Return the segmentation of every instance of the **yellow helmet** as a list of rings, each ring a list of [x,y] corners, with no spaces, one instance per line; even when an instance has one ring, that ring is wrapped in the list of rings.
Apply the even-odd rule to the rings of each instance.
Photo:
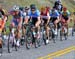
[[[42,8],[41,6],[41,11],[47,10],[45,9],[47,8],[43,6]]]

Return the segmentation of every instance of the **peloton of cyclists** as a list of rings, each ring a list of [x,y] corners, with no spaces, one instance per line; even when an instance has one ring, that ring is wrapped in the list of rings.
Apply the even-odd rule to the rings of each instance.
[[[60,0],[56,1],[52,9],[50,11],[49,7],[46,6],[41,8],[41,11],[38,10],[35,4],[31,4],[30,7],[25,7],[23,10],[23,11],[18,8],[20,7],[15,5],[10,12],[10,15],[12,15],[11,25],[10,23],[11,28],[15,27],[16,25],[18,29],[17,30],[17,31],[21,29],[22,27],[23,22],[24,24],[28,24],[31,19],[32,22],[32,26],[33,24],[36,29],[37,27],[37,32],[41,31],[40,30],[40,25],[42,22],[43,21],[44,21],[44,25],[46,29],[47,38],[48,40],[49,34],[49,25],[48,27],[49,22],[52,22],[55,26],[55,30],[54,34],[57,35],[57,29],[58,25],[57,24],[61,21],[67,22],[68,25],[70,18],[69,20],[70,13],[71,12],[67,11],[67,8],[62,6],[62,4]],[[1,23],[1,19],[6,20],[7,20],[7,18],[2,8],[0,6],[0,21]],[[0,22],[0,28],[2,26]],[[60,17],[61,14],[61,19]]]

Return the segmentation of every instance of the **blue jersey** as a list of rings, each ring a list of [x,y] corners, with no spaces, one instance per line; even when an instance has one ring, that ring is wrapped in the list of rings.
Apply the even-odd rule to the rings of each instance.
[[[40,11],[38,10],[36,10],[35,13],[32,13],[30,10],[29,15],[29,17],[39,17],[40,15]]]
[[[51,9],[50,14],[50,16],[55,18],[59,16],[60,15],[58,11],[56,9],[53,13]]]
[[[13,15],[13,19],[15,20],[21,18],[19,17],[23,17],[21,10],[18,14],[19,15]]]

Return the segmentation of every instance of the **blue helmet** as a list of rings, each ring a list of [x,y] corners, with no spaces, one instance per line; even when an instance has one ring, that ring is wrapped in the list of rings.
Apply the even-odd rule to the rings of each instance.
[[[32,11],[32,9],[36,10],[36,8],[35,4],[31,4],[30,7]]]

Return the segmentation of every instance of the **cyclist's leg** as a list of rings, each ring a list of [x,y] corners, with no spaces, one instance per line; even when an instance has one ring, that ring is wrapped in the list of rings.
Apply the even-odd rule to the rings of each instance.
[[[16,26],[17,24],[18,26],[18,22],[14,19],[11,21],[10,27],[12,28]]]
[[[33,30],[33,37],[32,44],[35,44],[35,38],[36,32],[34,28],[33,28],[32,32]],[[37,21],[37,18],[32,18],[32,24],[34,27]]]
[[[65,21],[66,21],[66,22],[67,34],[68,36],[68,25],[70,21],[68,17],[67,17]]]
[[[40,28],[40,24],[41,22],[40,17],[38,17],[36,23],[35,22],[35,27],[39,28],[38,29],[39,32]]]
[[[54,17],[54,21],[55,29],[55,33],[57,36],[57,31],[58,25],[57,25],[59,22],[59,18],[57,16],[55,19]]]
[[[67,23],[68,19],[67,17],[62,17],[62,32],[64,33],[65,41],[67,39],[68,29],[68,21]]]
[[[55,27],[54,30],[55,28],[55,33],[57,36],[57,22],[58,24],[57,16],[55,19],[54,17],[52,21],[55,26]]]
[[[46,32],[46,36],[48,40],[49,38],[49,28],[47,22],[49,21],[47,19],[43,19],[45,27]]]
[[[26,33],[26,28],[25,24],[28,24],[30,20],[30,17],[26,16],[24,20],[24,22],[22,26],[22,31],[23,33],[21,34],[25,35]]]

